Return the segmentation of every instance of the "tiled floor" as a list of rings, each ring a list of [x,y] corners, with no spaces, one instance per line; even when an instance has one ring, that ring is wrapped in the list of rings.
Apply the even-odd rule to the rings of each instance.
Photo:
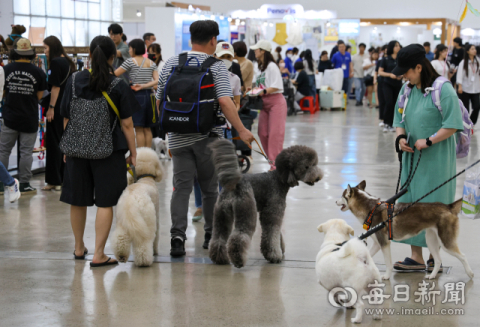
[[[90,269],[88,262],[72,260],[73,240],[69,219],[69,207],[59,202],[60,193],[39,191],[38,196],[22,197],[18,203],[1,202],[0,207],[0,326],[340,326],[349,325],[355,310],[336,309],[328,303],[327,293],[316,281],[314,262],[323,238],[315,227],[332,218],[342,218],[355,229],[356,236],[362,232],[362,225],[348,212],[343,214],[335,204],[346,185],[366,180],[368,191],[385,199],[394,194],[399,166],[393,149],[394,133],[383,134],[377,125],[377,110],[350,106],[347,111],[325,111],[287,118],[285,145],[304,144],[318,150],[320,165],[326,176],[314,188],[303,184],[289,191],[283,229],[286,245],[285,261],[281,264],[268,264],[259,252],[260,226],[256,231],[247,266],[241,269],[210,264],[206,250],[200,248],[203,241],[203,222],[189,224],[186,259],[171,260],[169,256],[169,208],[172,189],[171,161],[164,161],[165,178],[159,185],[161,196],[161,227],[160,254],[151,268],[136,268],[131,262],[111,268]],[[435,289],[443,292],[436,299],[435,313],[426,315],[402,314],[385,315],[381,321],[373,321],[371,316],[364,316],[364,324],[378,326],[480,326],[478,313],[480,289],[469,279],[459,261],[442,251],[443,264],[452,268],[437,278]],[[424,278],[424,273],[394,273],[390,281],[385,282],[384,294],[393,294],[395,284],[410,284],[410,301],[400,304],[387,299],[381,308],[392,308],[401,313],[401,308],[423,309],[431,307],[432,303],[416,303],[414,293]],[[460,216],[459,246],[466,255],[476,276],[480,276],[480,257],[477,244],[480,222]],[[444,283],[465,282],[465,305],[441,304],[445,297]],[[93,251],[95,207],[88,210],[85,245]],[[474,136],[470,157],[457,161],[459,171],[479,156],[477,136]],[[408,245],[392,244],[393,261],[400,260],[410,255]],[[268,164],[256,155],[253,172],[268,171]],[[464,314],[442,315],[440,309],[464,309]],[[385,270],[381,253],[373,257],[380,269]],[[38,175],[32,182],[34,187],[40,187],[44,176]],[[457,198],[461,196],[464,176],[457,182]],[[195,211],[192,193],[190,215]],[[108,243],[106,253],[112,253]]]

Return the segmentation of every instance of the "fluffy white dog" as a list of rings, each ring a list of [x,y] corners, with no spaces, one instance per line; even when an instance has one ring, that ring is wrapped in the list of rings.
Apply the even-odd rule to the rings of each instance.
[[[137,148],[137,157],[136,174],[139,179],[137,183],[133,183],[133,178],[128,174],[128,185],[122,194],[118,202],[116,210],[116,228],[112,236],[111,243],[116,258],[121,262],[127,262],[130,254],[131,247],[133,244],[134,261],[136,266],[150,266],[153,262],[153,255],[158,254],[159,229],[159,194],[156,182],[160,182],[163,174],[160,161],[155,151],[149,148]]]
[[[157,154],[160,159],[165,159],[169,160],[171,159],[168,154],[168,141],[162,139],[158,137],[152,140],[152,149],[156,151]],[[163,154],[162,152],[163,150]]]
[[[350,235],[354,236],[354,231],[343,219],[332,219],[318,226],[318,231],[325,233],[325,238],[316,259],[316,273],[319,284],[329,291],[337,287],[349,290],[353,289],[356,293],[358,297],[356,303],[351,303],[356,309],[356,316],[350,320],[354,323],[361,323],[363,317],[364,305],[361,297],[369,292],[368,284],[374,284],[376,279],[381,284],[381,278],[378,269],[373,261],[365,244],[357,238],[350,239]],[[340,305],[338,298],[332,299]],[[373,319],[381,319],[377,315]],[[343,246],[339,245],[347,241]]]

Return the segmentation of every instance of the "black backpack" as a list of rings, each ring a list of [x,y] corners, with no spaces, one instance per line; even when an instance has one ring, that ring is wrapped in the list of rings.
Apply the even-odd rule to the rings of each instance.
[[[179,65],[173,68],[164,88],[162,103],[160,105],[160,121],[161,127],[165,132],[186,133],[200,133],[205,134],[210,132],[217,124],[218,101],[215,98],[215,93],[213,76],[210,67],[219,60],[213,57],[209,57],[200,65],[198,60],[195,56],[187,60],[187,53],[183,53],[179,55]],[[197,65],[187,66],[190,61],[197,62]]]

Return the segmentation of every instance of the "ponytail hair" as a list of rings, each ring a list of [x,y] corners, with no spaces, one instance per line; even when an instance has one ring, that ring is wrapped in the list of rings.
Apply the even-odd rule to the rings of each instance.
[[[110,78],[114,71],[112,66],[107,62],[112,56],[116,56],[116,47],[113,41],[108,36],[97,36],[92,41],[90,45],[91,65],[92,70],[91,73],[89,86],[91,90],[101,93],[102,91],[106,91],[110,84]]]

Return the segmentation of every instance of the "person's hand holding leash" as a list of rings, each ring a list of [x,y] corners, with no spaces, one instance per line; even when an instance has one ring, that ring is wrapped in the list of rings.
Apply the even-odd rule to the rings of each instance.
[[[243,141],[248,144],[252,143],[254,141],[254,137],[252,133],[248,129],[244,128],[240,133],[239,131],[239,136],[241,139]]]
[[[426,139],[420,139],[415,143],[415,147],[420,151],[429,147],[427,144],[427,143]]]
[[[414,151],[408,144],[406,139],[400,139],[399,144],[402,151],[407,152],[414,153]]]

